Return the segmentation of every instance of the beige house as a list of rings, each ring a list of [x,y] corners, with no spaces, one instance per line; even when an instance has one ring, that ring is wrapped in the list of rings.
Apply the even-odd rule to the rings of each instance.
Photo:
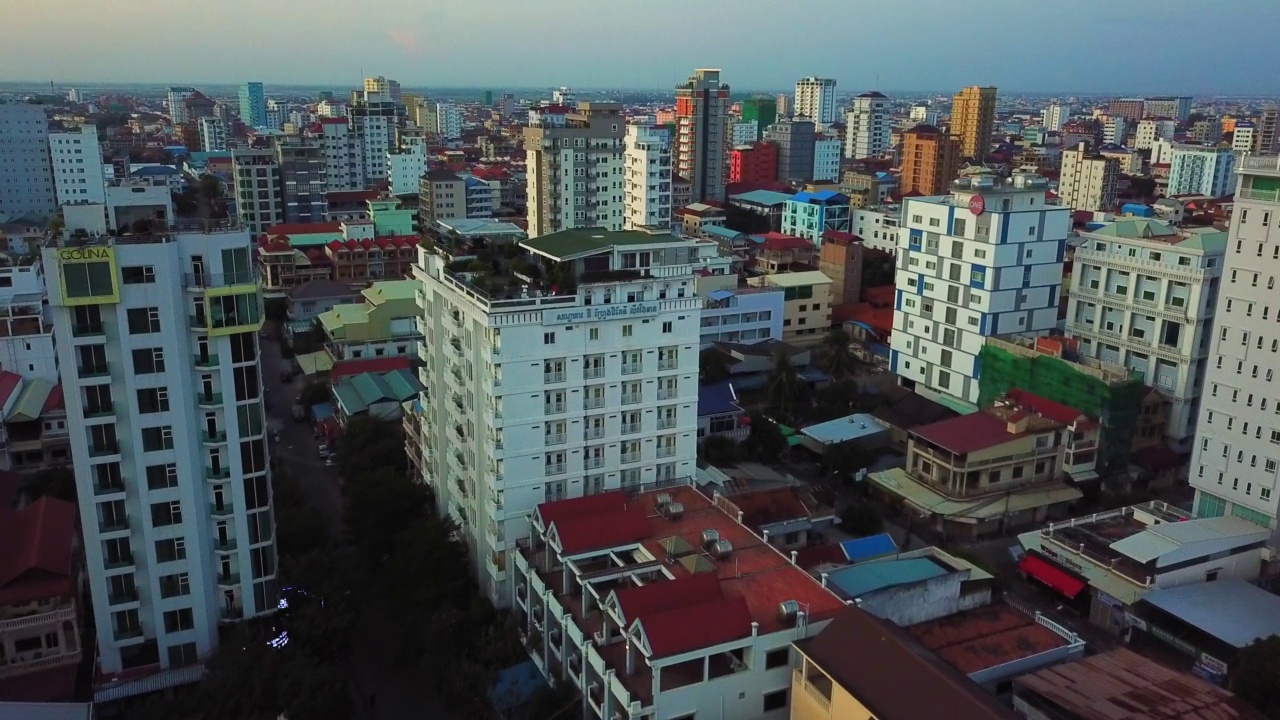
[[[759,276],[749,279],[748,284],[757,287],[779,287],[785,291],[782,341],[802,347],[811,347],[820,343],[831,326],[831,292],[832,280],[820,271],[803,271]]]

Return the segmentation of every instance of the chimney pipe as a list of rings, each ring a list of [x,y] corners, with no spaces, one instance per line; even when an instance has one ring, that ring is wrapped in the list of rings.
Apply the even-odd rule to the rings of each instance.
[[[797,560],[798,555],[798,551],[792,550],[790,553],[790,560],[793,565],[795,565]]]

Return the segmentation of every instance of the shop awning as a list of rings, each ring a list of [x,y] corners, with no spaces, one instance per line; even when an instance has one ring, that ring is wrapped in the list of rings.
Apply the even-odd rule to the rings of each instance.
[[[1023,557],[1018,566],[1021,571],[1050,587],[1069,599],[1074,599],[1087,587],[1087,583],[1071,574],[1066,570],[1036,554],[1028,553]]]

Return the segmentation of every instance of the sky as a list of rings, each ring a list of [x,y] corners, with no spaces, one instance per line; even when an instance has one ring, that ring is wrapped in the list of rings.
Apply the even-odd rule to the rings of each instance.
[[[736,90],[784,90],[804,75],[835,77],[841,90],[947,91],[971,84],[994,85],[1008,92],[1280,95],[1279,1],[1273,0],[909,0],[391,0],[312,0],[302,3],[261,0],[5,0],[0,27],[0,81],[123,82],[180,84],[262,82],[355,87],[363,75],[385,75],[409,87],[571,87],[639,90],[671,88],[698,67],[722,68],[722,78]]]

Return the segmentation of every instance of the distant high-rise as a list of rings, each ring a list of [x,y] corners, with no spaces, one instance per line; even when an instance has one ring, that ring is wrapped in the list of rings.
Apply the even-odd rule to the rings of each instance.
[[[227,150],[227,136],[225,123],[219,118],[213,116],[202,118],[198,121],[198,129],[201,150],[205,152],[218,152]]]
[[[259,82],[248,82],[239,89],[239,112],[241,121],[252,128],[263,128],[266,124],[266,115],[267,109],[265,93],[263,83]]]
[[[0,103],[0,216],[18,217],[28,215],[46,221],[56,213],[57,205],[54,179],[50,159],[50,148],[48,122],[44,106],[24,103]]]
[[[838,115],[835,100],[836,80],[828,78],[806,77],[797,82],[795,89],[794,115],[812,120],[817,123],[828,124],[836,122]]]
[[[53,133],[49,135],[50,147],[58,205],[78,203],[104,203],[106,199],[102,155],[96,125],[90,124],[79,127],[78,132]]]
[[[845,158],[875,158],[891,146],[890,99],[881,93],[873,91],[858,95],[847,115],[846,126]]]
[[[756,96],[745,99],[742,103],[741,120],[745,123],[755,122],[756,133],[752,141],[760,139],[765,128],[774,123],[778,116],[778,107],[776,98]]]
[[[1166,193],[1169,197],[1181,194],[1197,193],[1211,197],[1221,197],[1229,193],[1236,183],[1234,174],[1236,157],[1230,148],[1188,144],[1173,144],[1172,149],[1168,187]]]
[[[171,87],[167,89],[166,102],[172,125],[178,125],[190,121],[187,113],[187,109],[184,102],[187,97],[197,91],[191,87]]]
[[[624,229],[631,230],[641,227],[658,227],[665,230],[671,226],[671,144],[669,131],[664,127],[628,125],[626,129],[625,145],[624,190]]]
[[[368,93],[374,93],[384,95],[388,97],[394,102],[398,103],[402,101],[402,92],[400,82],[388,79],[382,76],[364,78],[364,90]]]
[[[1108,108],[1108,114],[1124,117],[1136,123],[1145,117],[1145,100],[1142,98],[1117,98],[1110,101]]]
[[[1049,104],[1041,113],[1042,123],[1047,130],[1053,132],[1060,132],[1071,114],[1071,106],[1058,103]]]
[[[960,153],[959,140],[942,132],[932,125],[919,125],[903,133],[901,170],[899,178],[899,191],[905,194],[914,191],[927,196],[941,195],[947,192],[951,182],[957,175],[960,163]]]
[[[775,104],[776,118],[790,117],[792,115],[791,100],[791,96],[784,94],[777,94]]]
[[[1091,151],[1085,142],[1080,142],[1077,147],[1063,152],[1059,188],[1060,204],[1076,210],[1101,211],[1112,211],[1116,202],[1117,183],[1120,172],[1119,160],[1113,157],[1105,157]]]
[[[367,91],[353,91],[348,113],[351,130],[361,137],[364,156],[363,163],[364,174],[363,187],[369,187],[387,178],[387,154],[396,147],[395,132],[407,113],[404,106],[396,102],[388,94]]]
[[[1190,115],[1192,98],[1188,96],[1180,96],[1176,97],[1157,97],[1147,98],[1143,101],[1144,117],[1170,119],[1180,122],[1186,122]]]
[[[1277,152],[1276,141],[1278,111],[1276,106],[1268,106],[1262,112],[1257,125],[1257,133],[1256,152],[1260,154],[1271,154]]]
[[[677,173],[690,181],[693,201],[723,200],[725,195],[727,164],[730,87],[720,81],[720,69],[697,69],[691,77],[676,88],[676,112],[677,132],[673,148],[673,159]]]
[[[524,134],[527,159],[528,235],[534,237],[574,228],[597,226],[619,231],[623,228],[623,188],[620,180],[623,170],[625,120],[621,103],[584,103],[568,115],[563,126],[537,125],[525,128]]]
[[[797,117],[793,120],[782,120],[767,128],[764,135],[765,140],[778,145],[778,180],[786,182],[799,182],[813,179],[815,155],[815,122]]]
[[[992,128],[994,122],[997,93],[997,87],[970,86],[963,89],[954,96],[950,122],[950,134],[959,139],[961,156],[983,159],[989,150]]]

